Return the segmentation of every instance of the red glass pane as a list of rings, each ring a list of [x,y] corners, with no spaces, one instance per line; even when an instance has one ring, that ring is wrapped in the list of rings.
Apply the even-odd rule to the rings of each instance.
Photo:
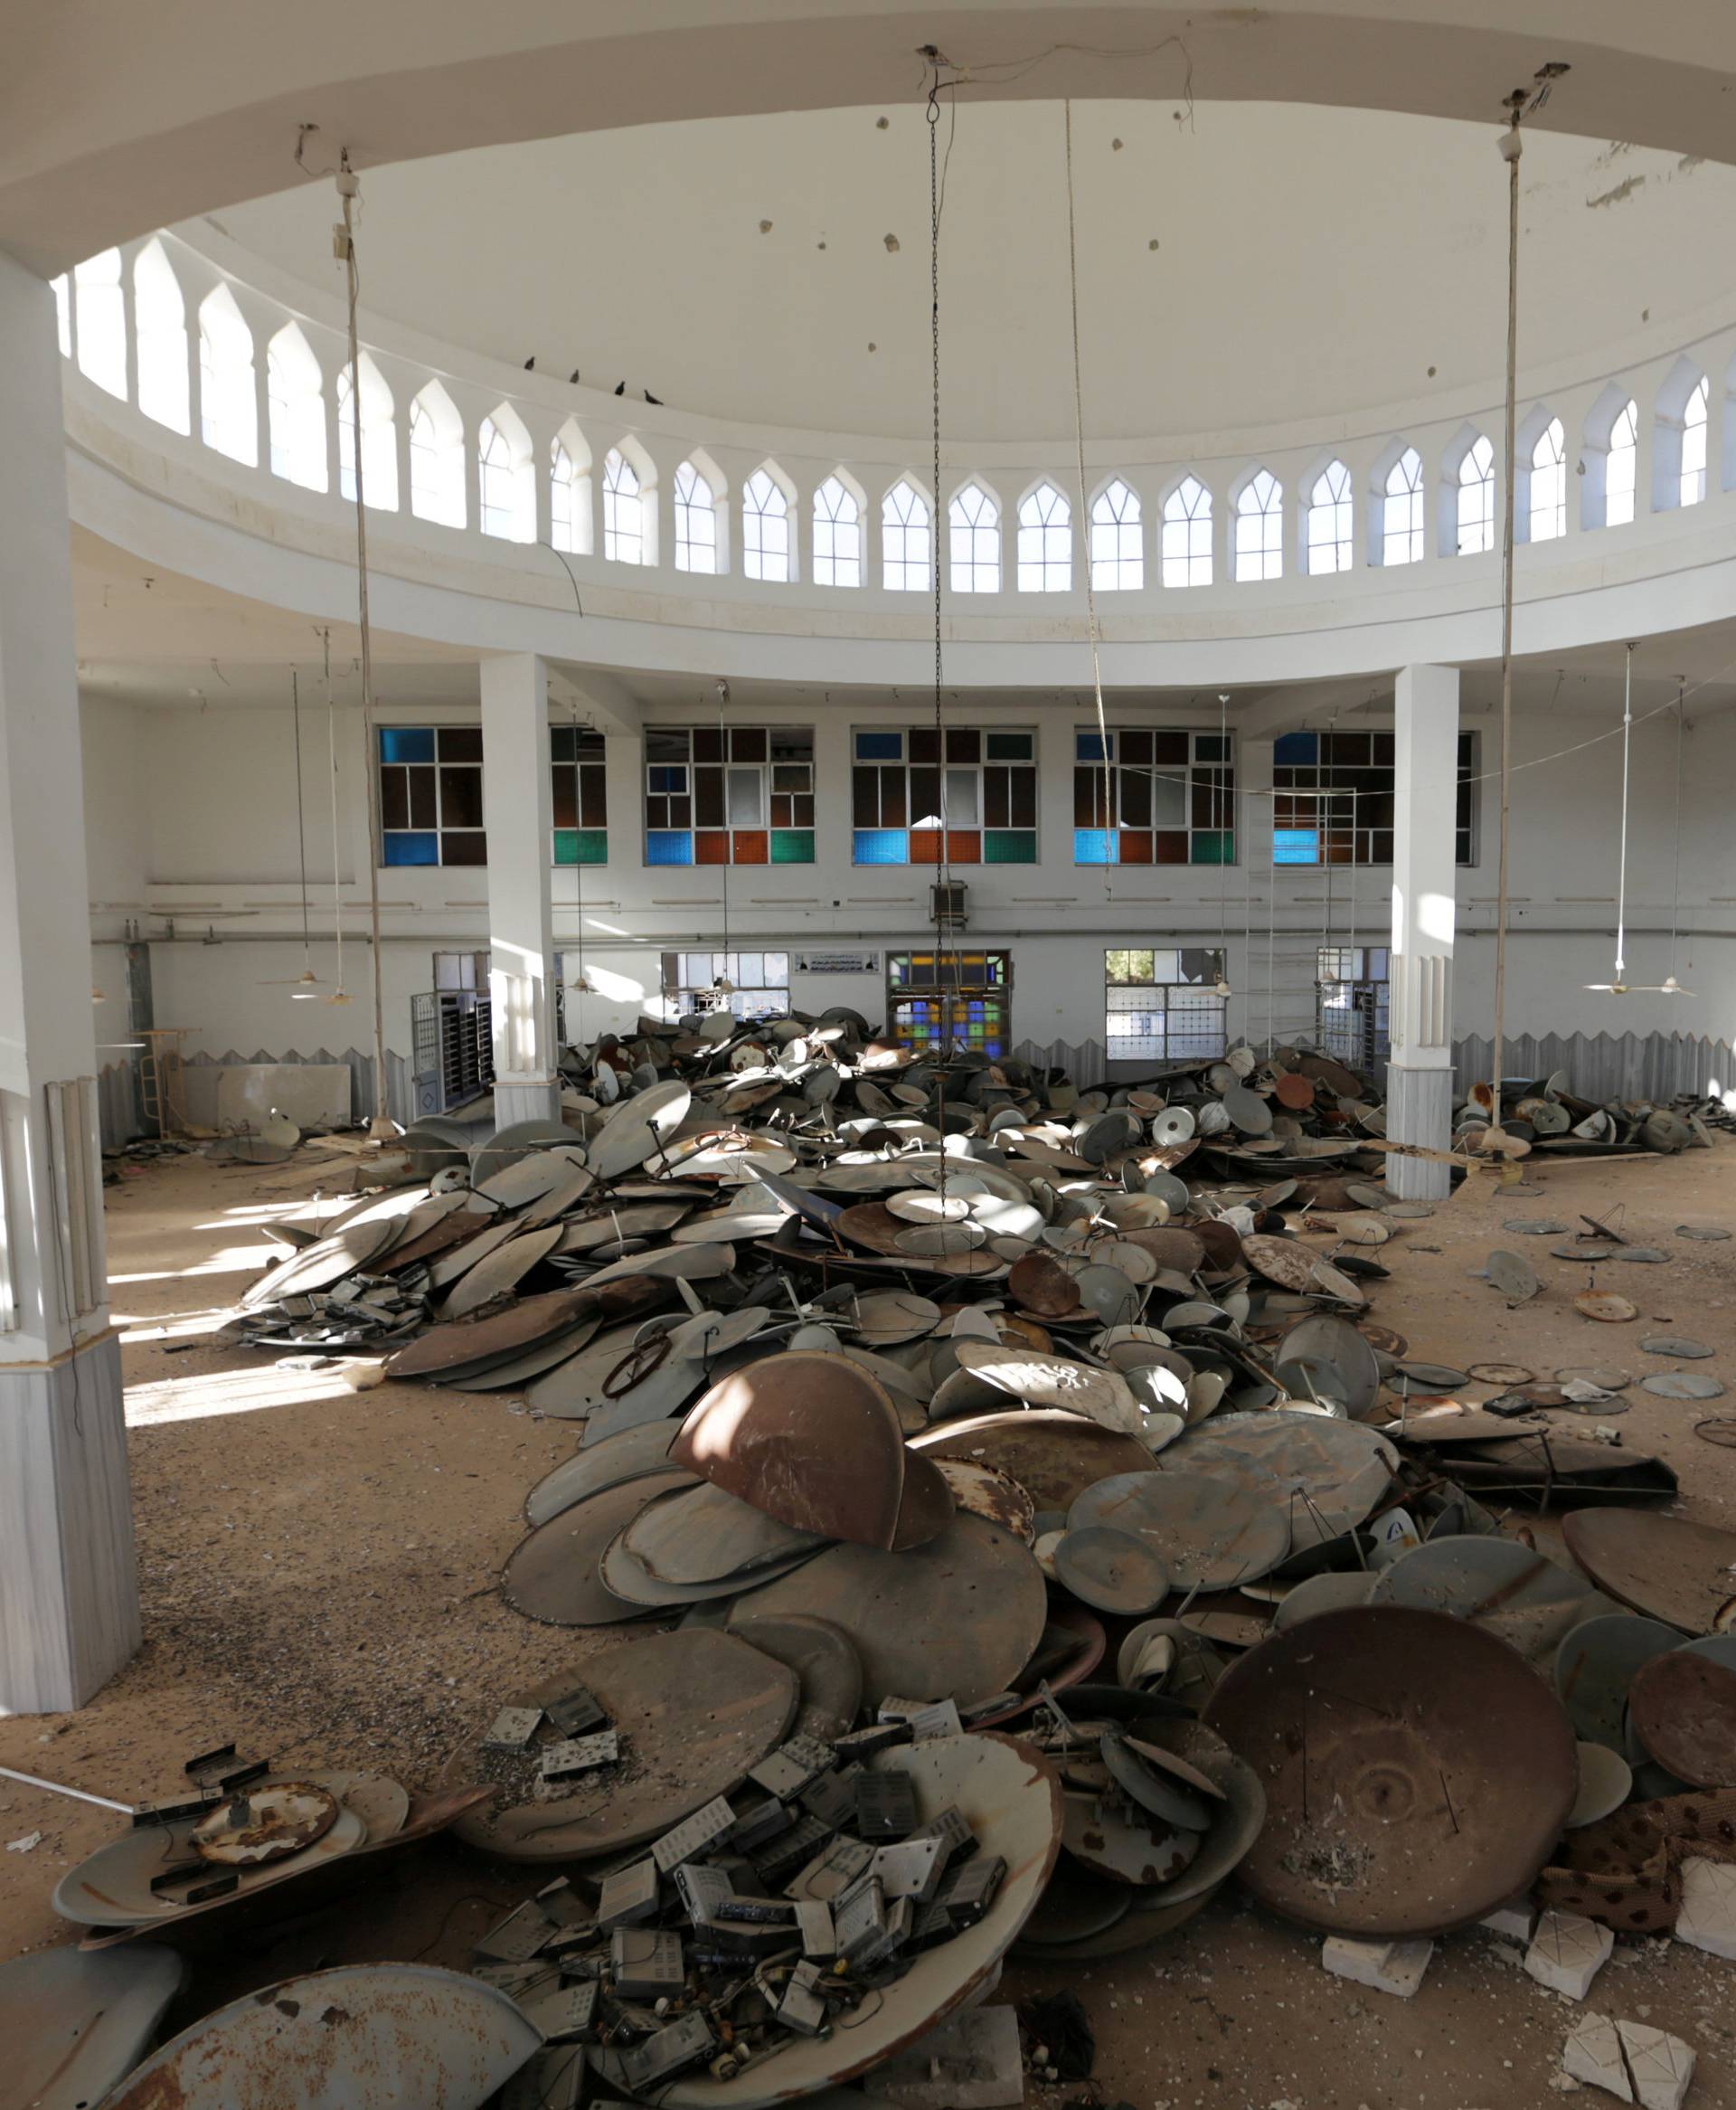
[[[702,865],[722,865],[730,862],[728,832],[722,830],[704,830],[694,833],[694,863]]]
[[[738,865],[766,865],[769,861],[769,834],[763,830],[738,831],[734,833],[734,863]]]
[[[952,863],[975,865],[981,863],[981,835],[979,830],[948,830],[949,858]]]
[[[1153,837],[1150,831],[1128,829],[1118,833],[1118,862],[1123,865],[1150,865],[1153,861]]]
[[[1185,864],[1188,860],[1188,837],[1184,831],[1164,830],[1156,833],[1154,838],[1154,862],[1157,864]]]
[[[555,828],[571,828],[577,825],[578,799],[576,779],[577,771],[570,765],[556,765],[552,771],[552,818]]]
[[[913,864],[939,865],[939,831],[936,829],[910,831],[909,839],[909,861]]]

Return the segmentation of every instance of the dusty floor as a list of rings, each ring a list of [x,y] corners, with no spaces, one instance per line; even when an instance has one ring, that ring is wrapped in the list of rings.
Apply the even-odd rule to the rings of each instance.
[[[287,1762],[381,1765],[430,1784],[458,1740],[490,1716],[509,1689],[580,1661],[599,1642],[526,1623],[492,1594],[499,1565],[521,1535],[524,1491],[575,1443],[571,1425],[533,1421],[512,1398],[388,1386],[358,1396],[204,1339],[255,1270],[262,1231],[274,1215],[350,1190],[354,1160],[307,1153],[282,1169],[220,1168],[192,1158],[150,1167],[108,1197],[112,1298],[124,1345],[146,1639],[138,1658],[79,1715],[0,1720],[0,1762],[129,1801],[171,1792],[184,1755],[228,1739]],[[1480,1933],[1443,1941],[1418,1998],[1404,2003],[1324,1975],[1316,1939],[1249,1907],[1231,1890],[1171,1943],[1075,1973],[1009,1970],[1009,1992],[1074,1986],[1098,2028],[1101,2099],[1165,2110],[1486,2110],[1545,2103],[1572,2009],[1519,1972],[1516,1951]],[[1453,1362],[1512,1358],[1537,1370],[1612,1359],[1640,1375],[1644,1320],[1666,1320],[1713,1345],[1732,1396],[1709,1406],[1630,1394],[1622,1442],[1661,1452],[1682,1476],[1684,1515],[1736,1522],[1736,1454],[1695,1438],[1694,1423],[1736,1407],[1736,1244],[1693,1244],[1672,1235],[1677,1224],[1736,1224],[1736,1142],[1669,1160],[1544,1167],[1538,1197],[1503,1197],[1480,1178],[1382,1251],[1395,1279],[1376,1288],[1373,1316],[1407,1335],[1413,1354]],[[239,1992],[320,1963],[416,1957],[463,1965],[473,1937],[535,1880],[440,1840],[410,1863],[404,1880],[259,1944],[202,1962],[174,2020],[180,2024]],[[1736,1967],[1664,1940],[1620,1945],[1588,2004],[1677,2031],[1700,2055],[1690,2105],[1736,2110]],[[62,1871],[113,1833],[107,1813],[0,1781],[0,1843],[42,1831],[31,1851],[0,1852],[0,1957],[68,1937],[48,1900]],[[1596,1326],[1571,1308],[1580,1278],[1537,1241],[1501,1234],[1504,1217],[1603,1212],[1618,1204],[1628,1235],[1664,1247],[1669,1263],[1599,1271],[1641,1305],[1641,1326]],[[1497,1243],[1521,1249],[1546,1278],[1542,1296],[1516,1311],[1468,1272]]]

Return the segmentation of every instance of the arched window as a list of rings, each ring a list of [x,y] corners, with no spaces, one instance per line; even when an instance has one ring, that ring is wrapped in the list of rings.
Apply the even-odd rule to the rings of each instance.
[[[1017,584],[1021,592],[1069,591],[1071,585],[1071,537],[1070,501],[1055,486],[1046,480],[1024,497],[1019,506],[1017,538]]]
[[[76,266],[72,277],[77,330],[78,364],[80,371],[98,385],[124,401],[127,393],[126,325],[121,279],[122,267],[119,249],[110,249]]]
[[[750,477],[742,491],[742,565],[746,577],[770,582],[788,582],[792,575],[788,497],[764,467]]]
[[[392,393],[369,355],[361,354],[359,401],[353,403],[352,379],[347,366],[340,372],[335,390],[341,496],[353,504],[356,497],[355,427],[358,410],[361,429],[363,494],[367,506],[381,510],[396,510],[400,503],[394,407]]]
[[[1282,487],[1269,471],[1257,470],[1238,493],[1235,525],[1234,578],[1238,583],[1278,579],[1282,574]]]
[[[463,427],[455,405],[439,381],[429,383],[412,402],[410,413],[409,438],[411,512],[422,519],[461,530],[466,524]]]
[[[1461,455],[1458,471],[1456,495],[1456,548],[1458,554],[1483,554],[1494,547],[1494,461],[1492,443],[1486,435],[1478,435]]]
[[[1566,480],[1564,457],[1564,432],[1560,418],[1552,419],[1537,437],[1531,454],[1527,540],[1536,543],[1553,539],[1566,534]]]
[[[1118,478],[1107,485],[1092,504],[1090,520],[1090,559],[1094,591],[1142,590],[1144,582],[1143,539],[1139,497],[1126,482]]]
[[[272,474],[314,490],[324,492],[329,483],[322,378],[319,366],[299,327],[291,321],[270,339],[267,350],[269,467]]]
[[[1183,588],[1212,584],[1212,496],[1195,478],[1188,474],[1164,502],[1162,533],[1162,579],[1165,588]]]
[[[184,301],[178,280],[159,241],[153,239],[139,251],[134,265],[135,317],[138,407],[145,414],[184,435],[191,432],[189,363]]]
[[[717,497],[709,479],[689,459],[679,466],[674,478],[675,528],[675,563],[678,571],[713,575],[719,571],[719,516]]]
[[[645,563],[643,500],[640,479],[634,467],[618,449],[611,449],[606,456],[603,482],[604,547],[605,560],[636,565]]]
[[[582,432],[571,419],[551,443],[550,459],[551,541],[554,549],[562,553],[590,554],[592,547],[591,456]]]
[[[1394,460],[1385,478],[1382,500],[1381,563],[1390,567],[1421,561],[1425,552],[1423,474],[1420,459],[1415,449],[1406,447]]]
[[[892,487],[882,498],[882,584],[887,591],[930,591],[932,581],[931,514],[927,499],[906,477]]]
[[[861,585],[861,518],[857,499],[836,475],[826,478],[816,490],[813,506],[813,578],[816,584],[854,588]]]
[[[965,486],[951,500],[948,511],[949,538],[948,554],[950,583],[954,592],[998,592],[1000,589],[1000,517],[996,502],[982,486],[974,482]]]
[[[1706,496],[1709,388],[1706,378],[1702,375],[1684,405],[1682,423],[1679,505],[1685,506],[1702,502]]]
[[[206,298],[199,310],[202,437],[206,446],[250,467],[258,465],[259,442],[254,348],[251,334],[226,285],[217,287]]]
[[[1345,463],[1335,459],[1321,471],[1310,489],[1305,517],[1305,564],[1309,576],[1347,572],[1353,562],[1353,484]]]
[[[1637,402],[1630,398],[1611,423],[1605,468],[1604,525],[1631,525],[1636,516],[1638,410]]]
[[[535,494],[530,434],[511,405],[502,403],[481,422],[477,434],[479,519],[483,534],[528,544],[535,535]]]

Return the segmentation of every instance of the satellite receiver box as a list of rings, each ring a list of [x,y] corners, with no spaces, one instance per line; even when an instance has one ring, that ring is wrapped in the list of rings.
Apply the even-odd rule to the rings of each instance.
[[[651,1917],[656,1910],[659,1893],[659,1871],[654,1860],[645,1859],[607,1877],[603,1881],[598,1911],[598,1925],[607,1928],[637,1924]]]
[[[864,1774],[855,1782],[856,1826],[863,1840],[880,1842],[901,1840],[916,1828],[918,1819],[914,1785],[907,1775],[901,1774]]]

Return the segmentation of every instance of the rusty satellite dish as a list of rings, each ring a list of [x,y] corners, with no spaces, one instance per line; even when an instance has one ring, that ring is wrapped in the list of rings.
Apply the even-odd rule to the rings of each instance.
[[[1437,1613],[1373,1606],[1326,1613],[1273,1637],[1232,1665],[1212,1696],[1203,1717],[1260,1776],[1271,1817],[1242,1866],[1242,1878],[1259,1899],[1297,1922],[1328,1932],[1382,1939],[1439,1934],[1477,1920],[1531,1883],[1554,1847],[1578,1792],[1577,1750],[1571,1727],[1555,1697],[1511,1649],[1473,1625]]]
[[[952,1504],[938,1474],[909,1475],[901,1421],[891,1394],[871,1373],[844,1358],[827,1354],[788,1353],[753,1362],[714,1385],[690,1412],[670,1452],[672,1460],[796,1530],[882,1548],[913,1542],[908,1532],[945,1522]],[[912,1515],[904,1515],[907,1477],[912,1482]]]
[[[1562,1519],[1562,1533],[1569,1551],[1584,1572],[1611,1597],[1642,1613],[1695,1635],[1723,1630],[1736,1614],[1731,1570],[1736,1565],[1736,1532],[1624,1507],[1574,1510]]]
[[[187,1840],[200,1859],[222,1867],[259,1867],[276,1862],[312,1844],[332,1829],[339,1814],[339,1799],[326,1787],[304,1779],[257,1784],[237,1794],[193,1825]]]
[[[275,2110],[286,2102],[372,2110],[415,2103],[481,2104],[528,2061],[542,2041],[539,2033],[508,1996],[472,1976],[426,1966],[393,1963],[346,1966],[292,1978],[231,2002],[165,2044],[103,2103],[103,2110],[151,2110],[172,2102],[180,2110]]]
[[[732,1628],[747,1619],[803,1612],[825,1619],[848,1634],[863,1661],[864,1703],[874,1706],[890,1694],[921,1699],[951,1696],[967,1708],[1011,1689],[1043,1635],[1048,1599],[1042,1572],[1024,1541],[969,1513],[956,1513],[938,1538],[909,1552],[892,1553],[852,1543],[834,1546],[789,1575],[741,1595],[731,1616]]]
[[[1698,1787],[1736,1786],[1736,1670],[1712,1657],[1680,1648],[1650,1660],[1635,1675],[1628,1693],[1632,1725],[1646,1751],[1678,1778]]]
[[[693,1485],[692,1476],[683,1469],[668,1467],[598,1490],[560,1512],[531,1532],[510,1555],[502,1575],[501,1595],[515,1610],[542,1623],[561,1626],[605,1625],[647,1615],[647,1608],[617,1596],[601,1580],[601,1560],[612,1542],[656,1495]]]
[[[582,1681],[635,1756],[633,1765],[581,1776],[558,1800],[532,1800],[534,1761],[524,1761],[521,1802],[506,1787],[495,1804],[467,1813],[455,1829],[467,1843],[511,1859],[531,1862],[577,1860],[616,1852],[656,1838],[718,1794],[730,1793],[787,1736],[800,1702],[801,1684],[795,1671],[732,1633],[696,1626],[633,1638],[507,1698],[506,1705],[541,1708],[569,1695]],[[474,1780],[493,1771],[474,1747],[459,1749],[447,1769],[450,1777]]]
[[[1007,1474],[1029,1493],[1038,1510],[1067,1510],[1085,1489],[1109,1476],[1154,1470],[1150,1451],[1135,1436],[1119,1433],[1065,1410],[1051,1408],[981,1414],[948,1421],[914,1439],[910,1447],[918,1454],[982,1463]]]
[[[1290,1551],[1291,1533],[1283,1499],[1275,1483],[1256,1488],[1204,1473],[1158,1471],[1114,1476],[1087,1490],[1068,1510],[1069,1533],[1099,1524],[1147,1537],[1169,1566],[1171,1585],[1180,1591],[1230,1589],[1269,1573]]]

